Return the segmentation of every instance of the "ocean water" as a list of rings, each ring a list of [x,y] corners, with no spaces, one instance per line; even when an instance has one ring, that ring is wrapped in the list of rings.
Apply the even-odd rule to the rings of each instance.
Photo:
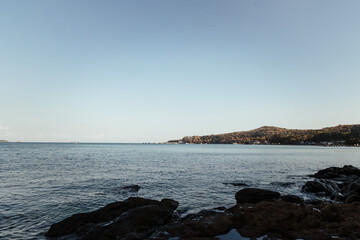
[[[309,179],[308,175],[326,167],[350,164],[360,168],[360,148],[303,146],[219,145],[170,145],[136,144],[81,144],[39,143],[0,143],[0,239],[45,239],[44,234],[51,224],[76,213],[94,210],[111,202],[124,200],[131,196],[137,196],[154,199],[171,198],[180,202],[179,211],[184,214],[221,206],[229,207],[235,204],[234,194],[243,187],[226,184],[230,182],[245,183],[252,187],[257,187],[279,191],[284,194],[288,193],[301,195],[306,199],[314,196],[301,194],[301,186]],[[123,186],[137,184],[142,188],[136,193],[124,191]]]

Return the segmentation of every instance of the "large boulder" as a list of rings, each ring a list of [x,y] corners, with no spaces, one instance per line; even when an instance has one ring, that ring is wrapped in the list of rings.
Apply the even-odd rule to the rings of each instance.
[[[237,203],[255,203],[263,201],[269,201],[278,199],[280,197],[280,193],[273,191],[261,189],[253,188],[246,188],[237,192],[235,196]]]
[[[82,236],[86,233],[104,231],[111,225],[120,222],[115,220],[120,217],[120,219],[130,215],[135,218],[141,217],[143,218],[149,217],[150,221],[161,222],[168,221],[170,216],[176,208],[178,204],[175,200],[168,199],[164,202],[136,197],[131,197],[124,201],[111,203],[102,208],[92,212],[76,214],[52,225],[45,235],[49,237],[53,237],[71,234],[76,234]],[[148,208],[140,208],[146,206],[151,206],[151,210]],[[158,219],[154,216],[158,214]],[[130,211],[134,209],[138,209],[135,211]],[[150,213],[152,213],[149,216],[145,216]]]
[[[131,209],[125,212],[118,217],[111,223],[108,225],[96,227],[92,229],[85,234],[82,239],[85,240],[103,240],[126,239],[143,239],[156,230],[156,228],[165,224],[169,222],[172,217],[173,211],[165,206],[155,205],[147,205]]]

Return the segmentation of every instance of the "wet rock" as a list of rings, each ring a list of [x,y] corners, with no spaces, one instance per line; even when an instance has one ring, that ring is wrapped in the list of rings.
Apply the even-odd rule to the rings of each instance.
[[[170,223],[160,229],[149,238],[152,239],[167,239],[177,237],[181,239],[201,239],[200,237],[208,238],[227,233],[233,228],[233,216],[223,211],[204,210],[196,214],[190,214],[178,221]]]
[[[161,218],[162,211],[169,212],[173,212],[175,206],[174,202],[170,205],[174,208],[169,207],[169,201],[167,200],[162,203],[158,201],[136,197],[131,197],[124,201],[111,203],[102,208],[92,212],[76,214],[59,222],[52,225],[46,234],[47,237],[52,237],[71,234],[75,233],[79,235],[83,235],[91,230],[94,234],[94,231],[102,231],[110,225],[117,223],[116,219],[126,213],[129,214],[129,211],[133,209],[139,209],[139,207],[148,206],[158,206],[162,209],[159,213]],[[150,213],[154,213],[147,208],[143,208],[143,215]],[[158,222],[163,220],[152,219],[152,221]],[[141,209],[136,211],[134,212],[139,213]],[[139,217],[134,215],[133,217]],[[151,208],[155,209],[154,207]]]
[[[360,184],[358,183],[343,183],[341,189],[343,195],[347,197],[351,195],[356,194],[356,195],[360,194]]]
[[[129,186],[125,186],[121,189],[128,191],[129,192],[138,192],[140,188],[140,186],[138,185],[127,185]]]
[[[356,194],[351,194],[353,195],[348,196],[345,201],[345,203],[360,202],[360,195]]]
[[[350,165],[346,165],[342,168],[336,167],[332,167],[321,170],[312,176],[316,178],[314,181],[308,181],[303,187],[303,191],[308,192],[314,193],[319,196],[329,197],[333,200],[340,202],[348,203],[353,201],[357,201],[355,196],[349,197],[352,195],[360,195],[360,169]]]
[[[172,217],[173,211],[169,208],[165,206],[155,205],[147,205],[131,209],[125,212],[116,218],[111,224],[104,226],[94,228],[85,234],[82,239],[85,240],[100,240],[125,239],[143,239],[151,233],[156,230],[156,228],[165,224],[169,222]]]
[[[240,182],[227,182],[222,184],[228,185],[239,186],[244,186],[242,187],[250,186],[248,184]]]
[[[286,201],[284,202],[289,202],[299,204],[303,204],[304,202],[303,198],[300,197],[295,195],[283,195],[282,197],[281,195],[281,200]]]
[[[341,178],[348,176],[354,175],[355,176],[360,177],[360,169],[357,168],[351,165],[346,165],[342,168],[336,167],[331,167],[318,171],[315,175],[314,173],[313,177],[320,178],[328,179]]]
[[[265,201],[255,204],[244,204],[235,206],[231,211],[234,215],[235,223],[238,232],[244,237],[255,238],[273,233],[280,234],[279,239],[332,239],[332,236],[339,236],[340,239],[360,239],[360,220],[358,216],[360,215],[360,203],[346,204],[326,204],[317,208],[313,208],[312,206],[298,205],[282,201]]]
[[[331,180],[317,179],[313,180],[315,181],[308,181],[302,188],[303,192],[314,193],[321,196],[329,196],[334,198],[341,197],[342,195],[337,183]]]
[[[180,203],[176,201],[171,199],[162,199],[160,203],[165,206],[173,210],[176,210],[178,208],[179,204]]]
[[[266,190],[262,189],[252,188],[246,188],[237,192],[235,196],[237,203],[255,203],[263,201],[269,201],[277,199],[280,197],[280,193],[273,191]]]

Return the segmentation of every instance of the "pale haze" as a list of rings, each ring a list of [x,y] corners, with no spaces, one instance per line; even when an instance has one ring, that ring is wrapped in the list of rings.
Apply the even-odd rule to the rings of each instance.
[[[277,1],[215,1],[209,0],[181,1],[158,0],[100,1],[65,0],[61,1],[35,0],[31,1],[1,0],[0,5],[0,138],[11,141],[96,142],[159,142],[180,138],[187,135],[204,135],[254,129],[266,125],[298,129],[319,128],[341,124],[354,124],[360,122],[360,93],[360,1],[293,1],[289,0]]]

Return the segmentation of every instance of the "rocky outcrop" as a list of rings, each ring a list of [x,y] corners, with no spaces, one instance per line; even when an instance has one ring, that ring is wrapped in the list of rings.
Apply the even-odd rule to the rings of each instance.
[[[133,197],[121,202],[112,203],[93,212],[76,214],[58,223],[52,225],[46,235],[50,237],[58,237],[70,234],[76,234],[81,240],[137,240],[141,239],[152,240],[167,240],[171,239],[186,240],[203,240],[218,239],[217,236],[228,236],[228,239],[232,239],[229,234],[237,234],[241,237],[258,238],[266,235],[268,239],[331,239],[335,238],[344,239],[360,239],[360,183],[355,180],[359,178],[355,167],[344,166],[345,170],[338,168],[330,168],[317,175],[316,179],[305,184],[302,190],[327,198],[339,197],[344,203],[338,203],[315,199],[304,201],[301,197],[294,195],[280,195],[280,193],[262,189],[246,188],[236,192],[236,205],[228,209],[221,207],[209,210],[205,210],[195,214],[190,214],[182,218],[175,212],[179,203],[170,199],[165,199],[158,201]],[[330,176],[333,169],[335,174],[339,173],[336,178],[320,178],[320,176]],[[356,179],[350,183],[349,179]]]
[[[92,212],[76,214],[58,223],[52,225],[45,236],[52,237],[71,234],[76,234],[80,236],[84,239],[114,239],[118,236],[123,236],[127,239],[131,239],[128,235],[135,235],[141,237],[132,239],[142,239],[153,231],[155,226],[160,226],[168,222],[173,217],[173,211],[178,207],[178,202],[168,199],[162,201],[158,201],[135,197],[131,197],[124,201],[120,202],[116,202],[109,204],[104,207]]]
[[[333,199],[337,199],[342,196],[341,192],[336,182],[330,180],[316,179],[313,181],[309,181],[303,186],[302,190],[309,193],[314,193],[319,196],[328,196],[332,198]]]
[[[156,230],[156,228],[165,224],[169,222],[173,214],[173,210],[165,206],[157,205],[146,205],[131,209],[125,212],[119,216],[110,223],[105,225],[97,225],[84,234],[82,240],[109,240],[122,238],[123,239],[143,239]]]
[[[357,168],[351,165],[343,165],[345,166],[341,168],[337,167],[330,167],[319,171],[313,175],[312,176],[316,178],[325,179],[337,179],[344,180],[344,178],[351,176],[355,176],[360,177],[360,169]]]
[[[300,206],[296,204],[280,201],[271,202],[265,201],[254,205],[246,204],[233,208],[232,211],[236,217],[237,229],[242,236],[256,238],[264,235],[274,234],[280,237],[274,239],[329,239],[339,237],[342,239],[359,239],[360,235],[359,229],[360,229],[360,203],[346,204],[332,204],[324,203],[316,207],[309,205]]]
[[[329,197],[329,198],[338,202],[349,203],[356,201],[360,201],[360,169],[350,165],[346,165],[342,168],[336,167],[332,167],[324,169],[319,171],[315,174],[310,176],[317,178],[315,180],[306,182],[302,189],[304,192],[313,193],[318,196]]]

